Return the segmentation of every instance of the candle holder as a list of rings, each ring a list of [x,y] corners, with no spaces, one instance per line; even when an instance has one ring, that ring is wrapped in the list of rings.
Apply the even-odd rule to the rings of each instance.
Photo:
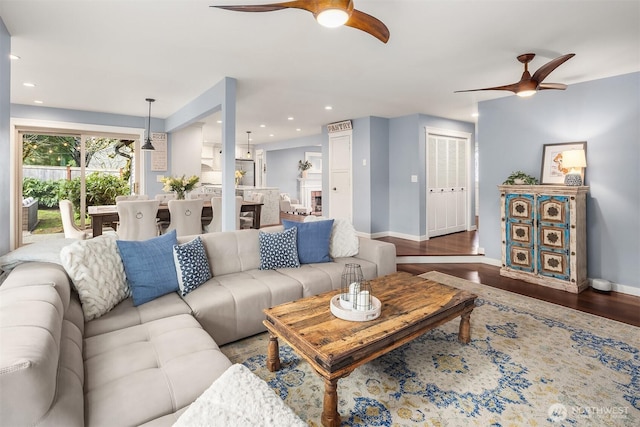
[[[381,304],[379,300],[373,296],[370,282],[364,279],[361,268],[359,264],[346,264],[341,277],[341,292],[332,298],[330,302],[331,311],[335,316],[345,320],[356,321],[363,321],[372,320],[380,316],[381,310]]]

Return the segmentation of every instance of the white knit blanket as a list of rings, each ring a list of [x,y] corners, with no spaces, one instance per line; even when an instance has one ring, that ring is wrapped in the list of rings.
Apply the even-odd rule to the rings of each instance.
[[[265,382],[254,374],[242,364],[234,364],[217,379],[212,384],[178,419],[174,427],[224,426],[235,427],[258,427],[307,426],[275,393]]]

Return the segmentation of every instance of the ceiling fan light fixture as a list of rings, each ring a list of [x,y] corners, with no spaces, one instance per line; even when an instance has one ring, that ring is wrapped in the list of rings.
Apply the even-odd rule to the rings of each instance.
[[[331,28],[335,28],[343,25],[349,20],[349,15],[346,10],[334,8],[329,8],[331,9],[326,9],[317,14],[316,19],[318,23],[326,27]]]
[[[536,92],[536,90],[523,90],[516,93],[516,95],[520,97],[528,97],[533,96]]]

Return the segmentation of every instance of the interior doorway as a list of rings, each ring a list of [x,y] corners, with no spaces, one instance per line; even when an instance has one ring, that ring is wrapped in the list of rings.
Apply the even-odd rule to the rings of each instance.
[[[470,223],[470,197],[469,190],[471,173],[470,156],[470,141],[471,135],[467,133],[438,129],[426,128],[426,135],[427,146],[426,153],[426,187],[427,191],[426,200],[427,207],[426,212],[427,238],[439,236],[467,230]]]

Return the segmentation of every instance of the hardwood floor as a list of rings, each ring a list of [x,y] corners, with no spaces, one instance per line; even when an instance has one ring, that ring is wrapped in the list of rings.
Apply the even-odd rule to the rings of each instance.
[[[636,326],[640,326],[640,297],[615,292],[605,293],[599,292],[589,288],[578,295],[500,276],[498,267],[480,263],[413,263],[411,264],[398,264],[398,270],[418,274],[436,270],[440,272],[475,282],[528,296],[534,298]],[[444,256],[477,255],[478,243],[478,232],[463,232],[441,237],[433,238],[427,241],[417,242],[389,237],[378,239],[396,244],[397,256]]]

